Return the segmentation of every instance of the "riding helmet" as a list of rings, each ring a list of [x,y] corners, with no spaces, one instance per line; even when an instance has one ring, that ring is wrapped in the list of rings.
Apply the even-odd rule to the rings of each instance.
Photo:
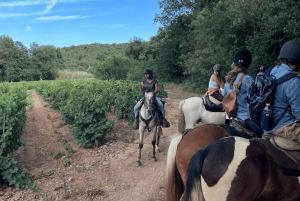
[[[234,58],[234,63],[238,65],[240,67],[244,66],[248,68],[252,61],[252,54],[250,53],[251,52],[245,49],[241,49],[243,50],[239,50],[235,53]]]
[[[300,42],[293,40],[286,42],[282,47],[279,55],[281,59],[288,59],[298,61],[300,61]]]
[[[222,66],[220,64],[216,64],[213,66],[213,70],[217,71],[221,71],[222,70]]]
[[[153,75],[153,72],[151,68],[147,68],[144,70],[144,74],[149,74],[149,78],[151,79]]]

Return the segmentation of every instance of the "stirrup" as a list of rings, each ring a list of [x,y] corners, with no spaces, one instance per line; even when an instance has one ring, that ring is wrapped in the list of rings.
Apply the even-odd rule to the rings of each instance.
[[[162,127],[165,128],[166,128],[170,127],[170,123],[164,118],[162,120]]]

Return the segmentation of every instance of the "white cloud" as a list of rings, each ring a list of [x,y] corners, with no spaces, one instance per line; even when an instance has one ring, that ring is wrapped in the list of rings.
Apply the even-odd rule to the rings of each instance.
[[[40,21],[47,21],[62,20],[70,20],[75,19],[86,18],[89,16],[80,16],[76,15],[73,15],[69,16],[53,16],[43,17],[35,18],[35,20]]]
[[[20,1],[4,2],[0,2],[0,7],[7,7],[24,6],[38,5],[45,4],[50,4],[47,6],[52,8],[49,9],[53,8],[51,6],[52,5],[54,1],[55,2],[54,6],[57,2],[74,2],[91,1],[98,1],[96,0],[28,0],[26,1]],[[106,0],[101,0],[103,1],[105,1]]]
[[[26,30],[31,31],[31,26],[26,26]]]
[[[44,14],[48,13],[56,4],[58,0],[51,0],[47,6],[45,11],[42,13]]]
[[[121,28],[125,26],[121,24],[117,24],[113,25],[107,26],[107,28]]]

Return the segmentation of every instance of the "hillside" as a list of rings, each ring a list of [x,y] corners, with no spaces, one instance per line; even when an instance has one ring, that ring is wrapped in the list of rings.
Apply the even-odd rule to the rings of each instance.
[[[83,45],[60,48],[60,50],[65,61],[65,66],[67,69],[71,69],[85,71],[96,64],[96,63],[104,61],[105,58],[112,56],[121,57],[125,57],[125,52],[127,48],[129,45],[129,43],[119,44],[104,44],[94,43],[92,44],[87,44]]]

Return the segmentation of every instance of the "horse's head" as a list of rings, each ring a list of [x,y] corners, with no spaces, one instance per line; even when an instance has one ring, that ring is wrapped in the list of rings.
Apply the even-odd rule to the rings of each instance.
[[[146,110],[148,110],[149,113],[152,114],[152,112],[155,108],[155,97],[153,92],[147,92],[145,93],[144,106]]]

